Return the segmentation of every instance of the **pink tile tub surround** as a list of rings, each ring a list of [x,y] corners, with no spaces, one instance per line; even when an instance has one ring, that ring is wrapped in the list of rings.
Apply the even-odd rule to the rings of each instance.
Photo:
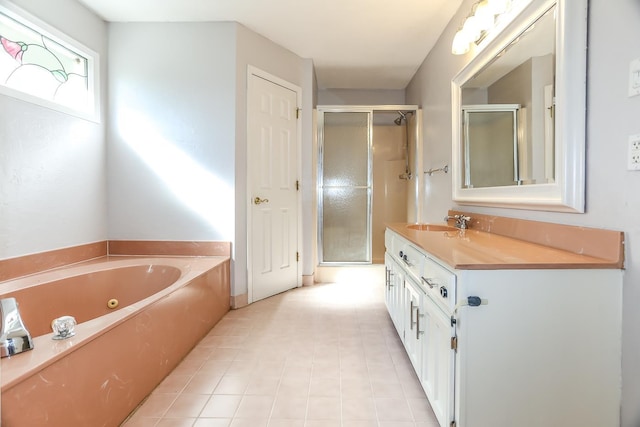
[[[229,257],[105,257],[73,266],[0,283],[0,295],[7,296],[15,294],[20,296],[20,306],[26,326],[33,331],[35,349],[2,360],[2,424],[14,427],[43,425],[52,426],[118,426],[127,416],[180,361],[229,309]],[[37,293],[48,287],[46,301],[61,296],[77,305],[65,305],[65,314],[76,315],[80,322],[76,327],[76,335],[68,340],[54,341],[45,326],[52,321],[53,311],[43,314],[31,309],[31,293]],[[121,301],[119,309],[105,311],[107,294]],[[96,289],[114,280],[121,283],[107,292]],[[39,302],[44,312],[59,303]],[[144,278],[144,270],[153,278],[150,282]],[[149,287],[148,291],[140,292],[140,287]]]
[[[83,261],[107,255],[107,241],[98,242],[60,249],[8,259],[0,260],[0,282],[16,278]]]
[[[177,256],[230,256],[231,250],[231,242],[193,241],[149,241],[127,240],[110,240],[108,245],[109,255],[145,255],[162,256],[166,255]]]
[[[17,257],[8,259],[0,260],[0,282],[73,264],[108,255],[137,255],[160,256],[222,256],[231,257],[231,243],[220,241],[153,241],[131,240],[111,240],[86,244]]]

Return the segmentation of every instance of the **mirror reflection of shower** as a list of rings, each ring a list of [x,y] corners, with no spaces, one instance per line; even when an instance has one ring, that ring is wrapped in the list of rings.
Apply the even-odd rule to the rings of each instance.
[[[413,114],[413,112],[409,111],[406,112],[398,111],[399,117],[394,120],[395,125],[401,126],[403,121],[405,124],[405,142],[404,146],[405,154],[405,172],[399,175],[399,179],[404,180],[412,180],[412,174],[410,166],[409,151],[409,132],[407,115]]]

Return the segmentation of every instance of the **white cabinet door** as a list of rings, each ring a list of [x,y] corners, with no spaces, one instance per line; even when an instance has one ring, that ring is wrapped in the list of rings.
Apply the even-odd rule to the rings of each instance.
[[[403,338],[404,330],[404,323],[405,315],[404,317],[405,297],[404,293],[405,281],[405,273],[398,263],[395,263],[395,268],[392,283],[392,291],[395,305],[394,314],[395,314],[394,323],[398,332],[400,337]]]
[[[404,274],[403,270],[398,263],[394,260],[392,256],[387,253],[385,256],[385,264],[387,272],[387,278],[385,290],[385,300],[390,316],[399,335],[402,339],[404,330],[404,318],[403,314],[404,308],[403,299]]]
[[[389,313],[392,319],[393,319],[394,304],[393,291],[392,291],[394,283],[393,284],[394,277],[396,273],[395,263],[390,255],[387,252],[385,255],[385,271],[386,275],[385,284],[385,303]]]
[[[405,314],[404,340],[405,348],[418,377],[421,377],[423,351],[424,345],[424,309],[423,307],[425,295],[418,284],[416,284],[410,275],[405,275],[405,290],[404,294]]]
[[[424,321],[419,322],[424,324],[426,339],[425,351],[422,362],[422,373],[420,377],[422,385],[441,427],[449,427],[451,422],[454,418],[454,389],[455,367],[455,352],[451,347],[451,339],[454,334],[454,330],[451,325],[451,320],[436,304],[429,295],[424,297]]]

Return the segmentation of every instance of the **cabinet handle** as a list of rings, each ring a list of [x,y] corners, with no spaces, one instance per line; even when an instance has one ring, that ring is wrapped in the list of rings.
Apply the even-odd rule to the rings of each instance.
[[[419,312],[419,308],[417,306],[416,308],[416,340],[418,340],[420,339],[420,335],[425,333],[424,331],[420,331],[419,320],[420,317],[424,317],[424,314],[421,315]]]
[[[417,323],[413,321],[413,316],[414,306],[413,301],[410,301],[410,330],[413,330],[413,325]]]
[[[392,284],[391,277],[395,274],[391,271],[393,270],[387,269],[385,266],[386,276],[386,286],[388,290],[392,287],[394,287],[394,285]]]
[[[412,267],[413,265],[409,260],[406,254],[401,258],[402,260],[407,266]]]
[[[447,298],[448,296],[448,291],[446,287],[442,286],[440,288],[440,294],[443,298]]]
[[[432,289],[437,286],[437,283],[434,282],[433,279],[429,278],[424,278],[426,277],[421,276],[421,280],[425,283]]]

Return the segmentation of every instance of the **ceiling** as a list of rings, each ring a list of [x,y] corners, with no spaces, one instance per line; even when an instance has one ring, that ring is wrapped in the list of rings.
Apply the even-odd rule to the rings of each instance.
[[[382,0],[153,0],[78,0],[107,21],[118,22],[177,22],[200,21],[236,21],[301,57],[313,59],[319,88],[382,89],[404,89],[460,5],[462,0],[405,0],[398,2]]]

